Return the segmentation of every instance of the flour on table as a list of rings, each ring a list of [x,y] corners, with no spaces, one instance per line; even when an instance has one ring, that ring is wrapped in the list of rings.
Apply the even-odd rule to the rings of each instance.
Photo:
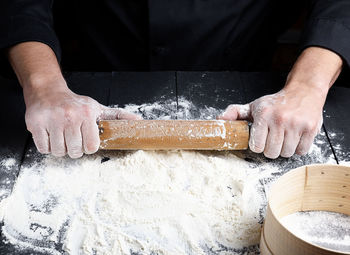
[[[214,119],[222,113],[224,109],[219,109],[208,106],[202,107],[201,108],[197,107],[190,101],[185,98],[181,97],[177,101],[169,100],[152,103],[146,103],[141,105],[137,105],[131,104],[125,106],[126,110],[134,113],[141,114],[143,118],[148,119],[205,119],[207,120]]]
[[[257,253],[261,227],[267,202],[265,193],[276,178],[288,170],[309,162],[333,162],[322,148],[324,139],[318,139],[307,157],[295,156],[288,160],[280,159],[273,161],[267,160],[263,156],[248,152],[205,152],[183,151],[154,152],[150,151],[122,152],[101,152],[75,160],[66,158],[58,159],[48,156],[38,163],[22,166],[21,171],[11,195],[0,203],[0,215],[3,221],[2,232],[9,242],[22,249],[27,248],[54,254],[92,254],[96,255],[129,254],[227,254],[253,255]],[[141,114],[146,119],[214,119],[225,109],[217,109],[210,107],[199,108],[183,97],[176,101],[169,101],[138,105],[126,105],[127,110]]]
[[[282,218],[281,223],[294,234],[300,238],[310,243],[326,248],[338,251],[346,252],[350,252],[350,216],[334,212],[318,211],[309,211],[307,212],[300,212],[289,215]]]
[[[6,158],[8,159],[4,159],[0,162],[0,166],[1,166],[7,170],[9,170],[16,165],[16,159],[12,158]]]
[[[335,150],[337,157],[337,159],[340,165],[350,165],[350,152],[342,147],[342,145],[338,142],[344,139],[345,134],[341,132],[337,133],[333,132],[328,132],[328,135],[332,142],[333,149]]]
[[[101,163],[101,156],[89,156],[77,161],[61,160],[48,157],[39,165],[23,168],[11,196],[1,202],[1,212],[4,222],[3,233],[11,242],[25,246],[35,245],[43,250],[53,252],[56,243],[63,243],[62,250],[73,254],[129,254],[133,251],[142,254],[206,254],[206,250],[220,250],[220,245],[237,249],[258,243],[260,234],[259,209],[262,197],[257,194],[256,185],[256,171],[249,168],[248,163],[231,153],[167,152],[152,152],[139,151],[109,154],[110,160]]]

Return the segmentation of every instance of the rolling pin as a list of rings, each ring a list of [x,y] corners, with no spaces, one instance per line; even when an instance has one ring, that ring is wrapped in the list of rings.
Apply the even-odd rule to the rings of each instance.
[[[244,150],[248,148],[249,132],[248,122],[244,121],[203,120],[107,120],[102,120],[98,122],[100,133],[100,149],[109,150],[175,150],[179,149],[192,150]]]

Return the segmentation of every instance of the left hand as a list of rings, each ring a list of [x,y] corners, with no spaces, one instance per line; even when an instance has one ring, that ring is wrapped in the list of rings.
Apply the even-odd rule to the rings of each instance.
[[[249,147],[253,152],[260,153],[264,152],[265,156],[273,159],[279,156],[286,157],[290,157],[295,153],[301,155],[306,154],[309,150],[315,137],[319,132],[323,122],[322,111],[326,96],[320,92],[317,88],[304,85],[298,86],[290,86],[281,90],[278,93],[261,97],[250,103],[245,105],[230,105],[219,118],[226,120],[249,120],[253,122],[250,133]]]

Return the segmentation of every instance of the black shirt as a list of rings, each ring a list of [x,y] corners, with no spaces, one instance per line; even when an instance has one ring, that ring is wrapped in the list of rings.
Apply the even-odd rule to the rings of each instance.
[[[301,49],[311,46],[320,46],[336,52],[349,64],[350,60],[350,0],[316,0],[310,1],[298,0],[147,0],[27,0],[0,0],[0,50],[24,41],[38,41],[49,45],[58,57],[69,69],[94,70],[234,70],[248,71],[265,70],[269,67],[278,36],[288,28],[298,17],[303,9],[308,9],[308,16],[301,43]]]

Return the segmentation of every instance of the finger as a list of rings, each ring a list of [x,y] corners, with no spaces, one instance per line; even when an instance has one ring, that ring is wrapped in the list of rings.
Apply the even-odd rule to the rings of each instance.
[[[281,151],[281,156],[287,158],[288,158],[294,155],[300,139],[300,134],[297,132],[288,132],[288,130],[285,132],[282,150]]]
[[[268,132],[268,128],[266,124],[260,121],[255,121],[252,126],[250,132],[249,146],[252,151],[256,153],[262,153],[264,150],[266,142],[266,140]]]
[[[218,119],[227,120],[244,120],[249,119],[251,118],[250,105],[248,104],[242,105],[236,104],[232,104],[234,105],[229,105],[226,109],[222,114],[218,116]]]
[[[49,131],[50,145],[52,155],[56,156],[57,157],[61,157],[65,156],[66,152],[66,147],[64,137],[63,130],[59,129],[52,129]]]
[[[82,132],[83,144],[84,153],[89,154],[95,153],[98,150],[100,142],[98,126],[94,120],[85,120],[82,125],[81,132]]]
[[[79,125],[70,125],[65,129],[64,134],[68,155],[72,158],[78,158],[82,156],[83,154],[83,146],[82,141],[81,126]]]
[[[99,119],[108,120],[124,119],[125,120],[139,120],[143,118],[139,115],[132,113],[120,108],[117,108],[103,107],[101,115],[100,114]]]
[[[283,144],[284,136],[284,131],[282,128],[272,127],[269,130],[266,141],[266,147],[265,145],[264,155],[268,158],[274,159],[278,157],[280,155]]]
[[[46,130],[44,129],[37,129],[39,130],[35,130],[32,135],[33,135],[33,139],[35,144],[38,151],[43,154],[47,154],[50,153],[49,136]]]
[[[131,113],[123,109],[119,109],[118,118],[118,119],[131,120],[141,120],[142,118],[141,116],[133,113]]]
[[[306,132],[305,134],[304,132],[300,139],[299,143],[296,149],[296,154],[300,155],[304,155],[307,154],[311,147],[314,139],[316,135],[310,132]]]

